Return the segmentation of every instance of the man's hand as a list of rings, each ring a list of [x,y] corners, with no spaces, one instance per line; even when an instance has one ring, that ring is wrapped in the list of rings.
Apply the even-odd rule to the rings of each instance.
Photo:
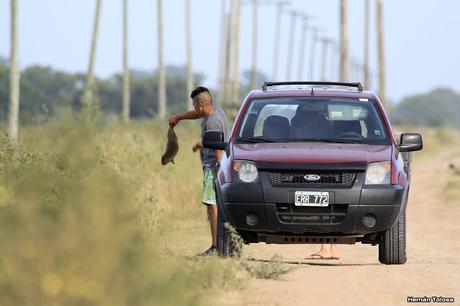
[[[192,148],[192,151],[195,152],[201,149],[202,147],[202,146],[201,142],[197,142]]]
[[[179,116],[177,115],[171,115],[169,118],[169,125],[172,127],[176,126],[177,124],[180,120]]]

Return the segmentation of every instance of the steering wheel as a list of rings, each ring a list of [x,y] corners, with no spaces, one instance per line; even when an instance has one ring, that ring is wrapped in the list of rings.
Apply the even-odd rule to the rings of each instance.
[[[349,132],[341,132],[336,135],[337,138],[343,138],[358,139],[362,139],[363,137],[360,133],[348,131]]]

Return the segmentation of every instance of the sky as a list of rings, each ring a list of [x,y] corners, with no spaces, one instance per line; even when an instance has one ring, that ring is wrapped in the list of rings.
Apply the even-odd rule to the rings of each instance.
[[[409,95],[427,92],[437,87],[450,87],[460,92],[460,41],[457,36],[460,25],[460,0],[384,0],[384,14],[387,73],[387,96],[395,102]],[[50,66],[70,72],[85,72],[87,67],[95,5],[95,0],[64,1],[60,0],[19,0],[19,52],[21,69],[34,64]],[[312,0],[292,0],[282,18],[278,76],[272,76],[275,23],[275,1],[260,0],[257,68],[271,80],[283,80],[287,78],[287,64],[290,57],[290,48],[294,48],[293,75],[297,76],[300,41],[300,22],[296,23],[294,44],[289,44],[290,10],[296,10],[312,16],[311,24],[321,29],[323,36],[338,40],[339,34],[339,0],[316,1]],[[218,79],[221,10],[222,0],[192,0],[193,70],[205,75],[204,86],[215,87]],[[158,65],[157,22],[157,6],[155,0],[130,0],[129,5],[129,64],[132,69],[154,71]],[[103,0],[100,33],[96,59],[95,71],[98,76],[107,77],[122,69],[122,0]],[[165,60],[167,65],[186,65],[184,0],[164,0]],[[362,61],[364,50],[364,0],[349,0],[350,52],[358,61]],[[240,72],[251,69],[252,23],[252,1],[242,0],[240,59]],[[0,0],[0,56],[9,57],[10,47],[9,25],[10,15],[10,0]],[[376,76],[375,1],[371,1],[371,66],[374,76],[370,88],[377,91]],[[329,64],[326,77],[332,80],[338,79],[336,71],[338,58],[332,59],[333,53],[329,53]],[[307,54],[302,64],[308,69],[311,36],[309,31],[306,46]],[[322,53],[318,47],[315,59],[315,79],[319,78],[319,62]],[[305,71],[305,77],[311,73]],[[358,74],[355,79],[361,80]]]

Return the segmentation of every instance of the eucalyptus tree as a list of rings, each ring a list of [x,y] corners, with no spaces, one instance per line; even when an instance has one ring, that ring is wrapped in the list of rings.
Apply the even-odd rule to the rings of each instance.
[[[235,13],[233,26],[234,28],[234,33],[233,37],[234,43],[234,51],[233,53],[234,57],[233,66],[234,64],[233,73],[233,87],[232,102],[238,105],[240,98],[240,84],[239,58],[240,54],[239,49],[240,40],[241,18],[241,0],[234,0],[234,5]]]
[[[283,8],[291,2],[284,0],[278,0],[277,2],[275,28],[274,44],[273,61],[272,76],[273,80],[279,79],[278,78],[278,71],[280,47],[280,40],[281,28],[282,16]]]
[[[167,110],[166,99],[166,76],[164,62],[164,49],[163,26],[163,0],[157,0],[157,5],[158,37],[158,60],[159,64],[158,75],[158,115],[160,119],[165,119]]]
[[[187,109],[192,111],[193,107],[192,99],[189,96],[193,89],[194,83],[194,79],[192,61],[192,33],[191,10],[191,5],[190,0],[185,0],[186,30],[186,38],[187,60]]]
[[[330,41],[328,38],[325,37],[321,39],[322,47],[322,56],[321,75],[321,79],[322,81],[326,81],[326,72],[328,56],[328,52]]]
[[[223,102],[228,103],[231,99],[231,68],[232,42],[232,30],[233,26],[232,25],[234,6],[234,1],[236,0],[231,0],[230,9],[226,16],[227,24],[226,34],[225,57],[225,62],[224,85],[224,97]]]
[[[125,123],[129,122],[130,116],[130,77],[128,59],[128,0],[123,0],[123,101],[122,106],[123,104],[122,116]]]
[[[296,30],[295,32],[296,21],[298,14],[295,10],[291,11],[291,18],[288,47],[287,64],[286,79],[291,81],[292,77],[292,69],[294,53],[295,35]]]
[[[367,88],[371,87],[370,86],[369,65],[369,43],[370,21],[370,0],[365,0],[365,16],[364,29],[365,27],[364,36],[364,66],[363,64],[364,72],[363,70],[364,78],[364,86]]]
[[[226,74],[225,67],[226,58],[227,50],[226,52],[227,40],[227,0],[222,0],[221,3],[220,24],[218,54],[218,73],[217,71],[218,79],[218,103],[221,104],[225,99],[225,72]]]
[[[386,69],[385,58],[384,35],[384,30],[383,11],[383,7],[382,0],[377,0],[376,20],[377,24],[377,44],[378,44],[377,48],[378,52],[378,81],[379,85],[378,88],[379,96],[383,104],[386,105]]]
[[[252,31],[253,29],[252,38],[252,59],[251,80],[251,88],[254,89],[257,85],[257,63],[258,41],[258,7],[259,5],[258,0],[252,0],[253,14],[252,20],[253,24]]]
[[[20,87],[20,73],[18,65],[18,25],[17,21],[18,9],[18,0],[11,0],[11,43],[10,66],[10,93],[9,100],[10,100],[8,124],[10,138],[16,143],[18,139],[19,125],[19,109]]]
[[[312,27],[311,41],[310,50],[309,70],[309,72],[310,72],[308,76],[312,81],[314,80],[316,75],[315,74],[316,54],[316,48],[318,40],[319,30],[317,27]]]
[[[92,41],[91,46],[88,66],[84,91],[83,98],[83,103],[84,109],[91,117],[94,113],[96,106],[96,98],[95,94],[96,88],[94,78],[94,68],[96,53],[98,38],[100,19],[102,0],[96,0],[95,18],[94,21],[93,26]]]
[[[302,80],[304,76],[305,65],[306,57],[305,47],[306,47],[307,36],[308,30],[309,16],[305,15],[302,15],[303,26],[302,27],[299,49],[298,69],[297,78],[298,80]]]
[[[349,47],[348,24],[348,0],[340,0],[340,81],[347,81],[349,78]]]

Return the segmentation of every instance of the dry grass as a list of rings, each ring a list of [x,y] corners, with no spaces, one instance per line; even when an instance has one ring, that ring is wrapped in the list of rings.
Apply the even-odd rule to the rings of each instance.
[[[55,122],[45,126],[24,129],[20,147],[12,146],[4,133],[1,139],[0,160],[0,242],[3,247],[0,256],[0,305],[199,305],[203,294],[208,290],[238,288],[244,283],[245,275],[241,274],[233,261],[222,261],[218,259],[198,260],[190,256],[210,245],[209,231],[204,209],[199,202],[201,187],[201,174],[199,157],[191,152],[192,145],[199,136],[199,125],[185,124],[178,128],[181,149],[174,165],[160,166],[160,157],[164,148],[167,123],[134,122],[128,127],[118,123],[86,127],[68,118],[62,122]]]
[[[160,159],[166,142],[167,124],[163,122],[132,122],[128,127],[118,122],[101,124],[96,127],[84,127],[69,117],[61,121],[23,129],[22,140],[19,147],[12,146],[4,134],[0,138],[0,242],[3,247],[0,253],[0,305],[191,305],[210,304],[203,296],[211,291],[243,288],[250,277],[267,278],[278,278],[289,270],[277,256],[269,262],[253,262],[244,257],[228,260],[216,258],[198,259],[192,255],[210,246],[209,228],[204,208],[199,200],[202,187],[199,156],[190,150],[199,137],[199,123],[184,122],[176,129],[181,147],[175,165],[161,166]],[[447,130],[422,130],[425,137],[425,152],[414,157],[421,161],[446,151],[456,144]],[[453,201],[460,199],[459,176],[453,172],[449,187]]]

